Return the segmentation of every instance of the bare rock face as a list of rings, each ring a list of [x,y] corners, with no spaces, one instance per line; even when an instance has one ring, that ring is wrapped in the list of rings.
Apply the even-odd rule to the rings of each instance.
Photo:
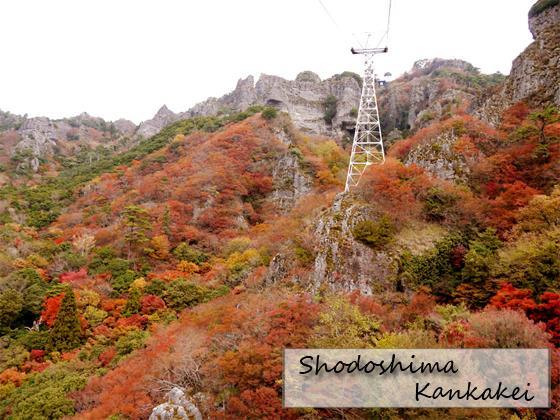
[[[132,136],[135,132],[137,128],[136,124],[135,124],[131,121],[124,119],[118,119],[113,123],[116,130],[126,136]]]
[[[176,387],[170,390],[166,397],[167,401],[155,407],[150,415],[149,420],[202,420],[202,415],[196,406],[186,397],[184,392],[180,388]]]
[[[166,126],[180,119],[179,115],[174,113],[164,104],[158,111],[152,119],[144,121],[140,124],[136,133],[136,136],[144,138],[148,138],[158,133],[162,129]]]
[[[505,86],[504,92],[510,99],[514,103],[520,100],[526,99],[535,104],[550,103],[560,106],[560,3],[545,10],[529,19],[529,27],[535,41],[527,47],[525,51],[513,61],[511,73]]]
[[[510,74],[501,89],[487,100],[477,112],[481,117],[493,123],[497,123],[500,114],[503,110],[519,101],[525,101],[535,108],[553,104],[560,107],[560,2],[547,8],[537,9],[539,13],[529,16],[529,28],[535,40],[513,61]],[[535,3],[534,9],[537,5],[543,1]]]
[[[328,210],[319,220],[314,234],[318,238],[317,245],[318,252],[316,257],[313,278],[313,286],[315,290],[325,284],[333,290],[348,292],[355,290],[359,290],[364,294],[370,295],[377,292],[395,289],[397,266],[393,257],[385,251],[377,251],[355,240],[352,233],[355,224],[364,219],[375,220],[378,216],[370,206],[353,201],[350,196],[341,194],[337,198],[332,209]]]
[[[26,118],[26,116],[22,116],[14,114],[0,110],[0,131],[2,131],[19,128],[23,122]]]
[[[34,117],[20,116],[0,111],[0,131],[7,135],[17,137],[17,141],[3,144],[4,147],[0,150],[0,157],[13,159],[17,164],[17,169],[30,169],[37,173],[42,161],[48,161],[49,156],[56,155],[72,156],[84,147],[94,149],[98,146],[106,145],[123,136],[131,136],[136,129],[135,124],[130,121],[122,119],[112,123],[85,113],[69,118],[53,120],[46,117]]]
[[[285,153],[277,160],[272,172],[273,184],[273,191],[271,196],[271,200],[282,213],[286,213],[291,210],[299,199],[304,196],[310,191],[313,184],[312,177],[304,172],[301,161],[302,157],[297,149],[293,147],[293,142],[290,136],[283,130],[278,129],[275,133],[277,138],[288,147]]]
[[[263,74],[255,84],[253,76],[239,80],[235,89],[230,93],[220,98],[210,98],[180,115],[184,118],[202,115],[211,115],[221,112],[242,111],[252,105],[263,105],[272,106],[289,114],[295,126],[304,131],[316,134],[327,134],[331,135],[340,133],[346,122],[353,124],[352,109],[358,107],[361,90],[357,78],[347,75],[334,76],[323,81],[314,72],[306,71],[299,74],[295,80],[289,80],[276,76]],[[331,124],[327,123],[324,118],[324,102],[330,94],[337,98],[337,112]]]
[[[29,154],[27,161],[22,161],[21,164],[29,164],[35,173],[39,167],[39,158],[40,158],[52,152],[58,136],[53,122],[45,117],[36,117],[24,121],[19,131],[22,140],[17,144],[15,149],[16,153],[25,154]]]
[[[493,83],[493,79],[500,76],[480,74],[476,68],[464,60],[434,58],[419,60],[414,63],[413,68],[402,76],[379,89],[379,108],[383,131],[389,133],[396,129],[401,131],[412,130],[424,127],[452,113],[460,108],[469,109],[482,88]],[[473,86],[468,82],[472,79],[478,80],[481,85]]]
[[[406,165],[415,164],[422,167],[435,176],[442,179],[459,183],[465,183],[470,173],[470,168],[468,163],[463,155],[455,152],[452,148],[459,137],[452,131],[447,131],[425,141],[413,148],[408,154],[403,161]]]

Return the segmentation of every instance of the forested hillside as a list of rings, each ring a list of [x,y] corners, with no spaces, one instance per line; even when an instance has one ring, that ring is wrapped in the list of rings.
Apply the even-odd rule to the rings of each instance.
[[[189,411],[193,418],[307,418],[450,418],[557,419],[560,413],[560,113],[553,96],[535,102],[534,91],[526,100],[506,101],[508,91],[518,87],[513,79],[481,75],[464,61],[420,62],[416,71],[389,84],[383,98],[394,133],[385,164],[369,166],[356,189],[343,193],[349,154],[346,132],[332,131],[332,138],[303,129],[278,104],[252,105],[241,111],[178,119],[150,137],[101,148],[60,155],[35,175],[11,159],[0,190],[0,417],[11,419],[146,419],[162,410]],[[550,348],[552,357],[552,406],[547,409],[282,409],[283,348]],[[531,14],[541,25],[560,10],[557,2],[538,2]],[[11,148],[17,117],[2,113],[7,128],[2,137]],[[105,144],[120,141],[116,130],[97,128]],[[418,102],[405,95],[411,91],[432,93],[430,98]]]

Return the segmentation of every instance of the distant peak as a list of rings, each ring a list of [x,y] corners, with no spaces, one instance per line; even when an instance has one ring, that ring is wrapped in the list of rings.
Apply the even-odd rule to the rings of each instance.
[[[301,72],[297,75],[295,80],[301,82],[310,82],[319,83],[321,82],[321,78],[315,73],[311,71],[304,71],[302,72]]]
[[[162,116],[174,114],[165,104],[164,105],[160,107],[156,114],[158,116]]]
[[[439,68],[445,67],[454,68],[460,69],[466,71],[476,71],[476,67],[475,67],[470,63],[466,61],[457,59],[430,58],[432,59],[424,59],[418,60],[414,62],[412,70],[415,71],[421,71],[425,73],[429,73]]]

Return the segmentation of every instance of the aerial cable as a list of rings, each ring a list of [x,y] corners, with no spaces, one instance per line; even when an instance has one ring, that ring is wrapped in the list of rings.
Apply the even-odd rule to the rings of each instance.
[[[345,38],[347,38],[347,31],[344,30],[337,22],[329,11],[325,4],[324,4],[322,0],[318,0],[319,3],[324,11],[327,15],[331,21],[337,28],[343,36]],[[353,32],[352,35],[358,44],[362,47],[364,47],[363,46],[359,40]]]
[[[390,21],[391,17],[392,0],[389,0],[387,24],[385,33],[382,35],[376,47],[379,47],[380,45],[383,41],[385,38],[387,46],[389,43]]]

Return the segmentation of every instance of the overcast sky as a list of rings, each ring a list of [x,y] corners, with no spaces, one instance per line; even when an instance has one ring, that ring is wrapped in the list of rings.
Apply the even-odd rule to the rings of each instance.
[[[262,73],[273,74],[292,79],[302,70],[313,70],[323,78],[347,70],[361,72],[362,59],[349,53],[349,47],[366,41],[365,31],[373,32],[369,45],[376,44],[386,25],[388,0],[322,0],[333,19],[325,11],[318,0],[199,0],[0,0],[0,109],[16,113],[59,118],[83,112],[113,120],[122,117],[138,122],[150,118],[164,102],[174,111],[183,111],[210,96],[219,96],[232,90],[238,78]],[[416,59],[435,57],[466,59],[485,72],[509,72],[512,60],[532,41],[527,26],[527,12],[534,0],[393,0],[389,41],[390,53],[378,58],[378,73],[392,72],[395,76],[409,69]]]

